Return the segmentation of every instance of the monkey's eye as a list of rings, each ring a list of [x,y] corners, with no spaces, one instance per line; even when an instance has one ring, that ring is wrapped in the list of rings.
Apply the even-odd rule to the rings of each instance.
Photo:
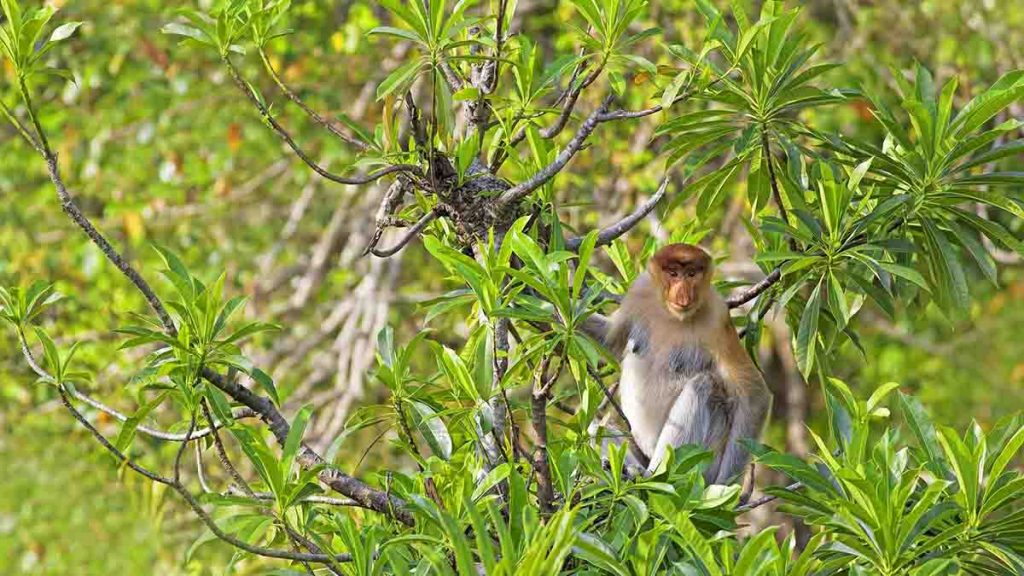
[[[678,278],[679,276],[679,271],[674,269],[671,269],[666,271],[670,278]]]
[[[694,270],[690,269],[692,270],[687,271],[686,276],[690,278],[695,278],[698,274],[698,270]]]

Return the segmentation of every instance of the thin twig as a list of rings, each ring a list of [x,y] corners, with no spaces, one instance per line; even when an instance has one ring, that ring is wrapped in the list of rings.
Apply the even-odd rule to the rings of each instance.
[[[224,423],[214,422],[212,427],[204,428],[193,432],[190,437],[186,434],[176,434],[142,425],[136,426],[136,431],[161,440],[176,442],[183,442],[188,438],[195,440],[209,435],[211,431],[224,426]],[[68,392],[71,396],[100,411],[105,413],[119,421],[124,422],[128,420],[128,416],[108,406],[86,394],[75,389]],[[34,356],[31,352],[23,330],[18,329],[18,336],[22,353],[30,367],[40,378],[52,382],[52,378],[36,363]],[[254,412],[247,408],[235,408],[232,416],[239,419],[256,416]]]
[[[347,144],[354,146],[360,150],[365,150],[369,148],[368,144],[340,130],[335,123],[328,120],[311,108],[292,90],[282,80],[270,61],[265,51],[260,49],[259,54],[266,70],[274,82],[286,97],[294,103],[311,118]]]
[[[0,100],[0,112],[12,125],[16,130],[32,147],[38,151],[42,151],[40,146],[31,135],[28,130],[7,106]]]
[[[772,197],[779,211],[781,219],[788,224],[789,221],[788,212],[783,202],[774,168],[774,164],[766,126],[762,126],[761,131],[761,143],[764,160],[767,166],[770,184],[772,193]],[[795,252],[797,247],[794,239],[790,238],[790,245]]]
[[[208,483],[203,465],[202,452],[202,447],[200,441],[193,444],[195,452],[197,477],[202,491],[206,494],[212,493],[213,491]]]
[[[241,489],[246,493],[252,497],[253,491],[229,458],[224,445],[220,437],[219,433],[215,430],[213,434],[215,449],[222,466]],[[213,422],[213,418],[210,412],[207,400],[204,397],[201,401],[201,407],[204,417],[208,423]]]
[[[61,385],[58,389],[63,403],[75,419],[85,427],[103,447],[120,461],[136,472],[155,482],[169,486],[179,493],[193,511],[214,535],[228,543],[244,551],[260,556],[290,560],[323,563],[334,561],[347,562],[353,560],[349,554],[340,554],[332,558],[326,555],[298,553],[256,546],[236,538],[224,532],[206,512],[195,498],[179,483],[142,467],[126,456],[109,442],[73,405],[65,388]]]
[[[370,248],[368,251],[375,256],[381,258],[386,258],[392,256],[400,251],[414,238],[431,222],[439,216],[436,210],[431,210],[423,216],[400,238],[396,244],[389,248],[385,249]]]
[[[422,176],[422,171],[417,165],[401,164],[392,165],[364,176],[345,177],[332,173],[321,166],[299,147],[290,134],[271,114],[269,110],[242,77],[237,69],[227,56],[222,59],[236,85],[256,107],[263,118],[273,130],[299,158],[319,175],[333,182],[348,185],[359,185],[369,183],[389,174],[404,172]]]
[[[160,319],[167,333],[173,336],[178,333],[165,308],[141,275],[118,253],[81,212],[66,189],[60,175],[56,157],[50,149],[41,126],[32,111],[31,99],[25,91],[24,98],[35,128],[42,142],[41,151],[65,212],[85,231],[87,235],[143,295]],[[326,463],[320,455],[302,445],[297,461],[306,468],[321,468],[318,477],[322,482],[344,495],[353,498],[366,508],[391,515],[405,524],[413,525],[413,517],[401,499],[371,487],[360,480],[344,473]],[[268,397],[258,395],[247,388],[207,367],[203,367],[201,376],[224,392],[235,401],[252,410],[265,422],[277,441],[283,446],[286,441],[291,426]]]
[[[69,391],[73,397],[121,422],[127,421],[128,416],[77,390]],[[186,439],[186,434],[172,433],[142,425],[138,425],[136,430],[149,436],[162,440],[173,442],[182,442]],[[191,436],[191,440],[202,438],[210,434],[215,430],[224,427],[225,423],[214,421],[211,427],[206,427],[195,431]],[[232,416],[236,419],[252,418],[256,416],[255,412],[248,408],[240,407],[232,409]]]
[[[233,537],[223,532],[184,486],[180,482],[180,464],[181,456],[188,443],[188,433],[179,450],[175,462],[175,475],[172,480],[139,465],[130,459],[114,446],[76,409],[64,384],[59,382],[38,365],[22,338],[23,344],[22,350],[30,367],[43,379],[56,384],[63,404],[73,417],[91,433],[97,441],[120,461],[136,472],[152,481],[169,486],[179,493],[197,515],[217,537],[245,551],[262,556],[292,560],[328,563],[333,560],[346,562],[352,560],[350,555],[339,555],[333,558],[320,554],[294,554],[273,549],[254,546]],[[194,427],[196,418],[193,413],[189,434]]]
[[[181,461],[188,444],[191,439],[192,441],[192,434],[196,425],[196,415],[194,409],[190,415],[190,422],[186,432],[184,440],[179,447],[174,461],[173,474],[174,483],[180,485],[181,467]]]
[[[598,66],[580,84],[576,83],[580,73],[586,67],[580,62],[574,69],[565,89],[559,95],[555,101],[554,106],[562,105],[559,115],[554,124],[541,130],[541,135],[545,138],[552,138],[561,132],[567,124],[578,100],[583,91],[593,83],[599,76],[604,67]],[[490,167],[491,173],[496,173],[507,158],[509,151],[514,149],[527,137],[527,129],[524,125],[517,131],[499,153],[495,155]],[[585,53],[581,50],[581,56]]]
[[[588,364],[587,369],[590,375],[598,384],[601,388],[607,401],[612,405],[626,427],[627,431],[632,431],[627,417],[612,393],[605,385],[602,378],[595,368]]]
[[[342,499],[315,495],[304,497],[301,501],[304,502],[346,507],[349,506],[360,506],[356,501],[349,499]],[[276,498],[271,492],[255,492],[251,494],[246,493],[239,488],[233,487],[229,487],[227,491],[227,495],[238,496],[243,496],[259,500],[271,501]]]
[[[86,234],[112,264],[140,291],[147,302],[156,314],[167,332],[172,335],[177,335],[177,329],[167,310],[148,283],[123,257],[95,227],[82,212],[68,191],[61,176],[56,155],[48,148],[43,148],[43,154],[50,178],[56,189],[63,210]]]
[[[565,100],[560,114],[555,123],[551,126],[540,130],[540,135],[544,138],[549,139],[558,135],[566,126],[571,116],[577,102],[582,92],[597,80],[603,69],[603,65],[596,67],[579,85],[579,86],[571,91]]]
[[[622,110],[618,110],[606,113],[602,118],[602,121],[608,121],[626,119],[634,119],[641,118],[655,114],[665,109],[665,107],[659,104],[650,108],[636,111]],[[702,88],[696,88],[689,90],[685,93],[676,97],[671,104],[673,106],[692,97],[699,90],[705,90],[714,86],[728,76],[732,69],[730,69],[710,82]]]
[[[745,512],[756,508],[780,498],[776,495],[767,495],[760,498],[748,502],[735,508],[735,512]],[[800,482],[795,482],[785,487],[784,489],[791,492],[801,489],[804,485]]]

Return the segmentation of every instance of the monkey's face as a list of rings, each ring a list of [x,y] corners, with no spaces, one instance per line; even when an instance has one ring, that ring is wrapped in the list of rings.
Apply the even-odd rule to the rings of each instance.
[[[649,266],[649,272],[661,289],[662,299],[669,312],[678,319],[684,319],[699,310],[705,298],[706,291],[710,289],[710,283],[712,272],[712,262],[710,256],[701,248],[688,244],[672,244],[659,251],[652,259]]]

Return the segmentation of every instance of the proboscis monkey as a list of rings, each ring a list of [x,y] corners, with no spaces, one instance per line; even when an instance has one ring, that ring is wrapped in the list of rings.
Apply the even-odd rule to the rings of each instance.
[[[674,244],[662,248],[650,261],[647,272],[639,275],[611,320],[597,315],[587,322],[586,331],[602,339],[614,354],[621,356],[620,402],[637,445],[650,461],[647,471],[654,472],[670,448],[693,443],[712,450],[716,456],[705,474],[706,482],[722,484],[738,477],[750,457],[738,440],[759,437],[773,400],[760,372],[743,348],[731,321],[726,303],[712,287],[713,263],[709,254],[696,245]]]

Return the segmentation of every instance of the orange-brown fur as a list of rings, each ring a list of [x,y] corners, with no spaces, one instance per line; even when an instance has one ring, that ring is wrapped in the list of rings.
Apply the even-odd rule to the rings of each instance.
[[[679,437],[699,437],[718,457],[709,472],[709,480],[723,481],[737,472],[733,468],[747,457],[728,444],[737,438],[758,436],[770,405],[770,395],[759,371],[742,346],[730,320],[728,307],[711,285],[713,262],[702,248],[685,244],[674,244],[664,248],[652,258],[647,271],[635,281],[607,328],[604,341],[615,354],[623,356],[620,395],[637,443],[655,465],[664,454],[651,454],[657,446],[656,435],[663,445],[672,434],[662,437],[665,428],[671,424],[680,428]],[[694,379],[673,369],[673,359],[680,351],[697,349],[713,358],[713,369],[704,376],[715,385],[702,387],[695,397]],[[627,344],[638,338],[637,334],[643,334],[643,354],[627,348]],[[673,415],[689,421],[677,422],[669,417]],[[631,348],[640,348],[634,341]]]

